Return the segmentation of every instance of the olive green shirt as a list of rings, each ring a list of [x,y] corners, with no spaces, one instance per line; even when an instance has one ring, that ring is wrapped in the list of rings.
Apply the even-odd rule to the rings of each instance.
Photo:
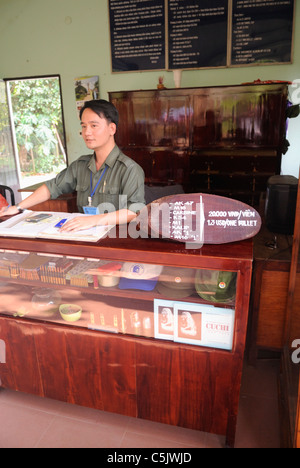
[[[82,156],[54,178],[46,183],[51,195],[51,199],[55,199],[63,194],[77,192],[77,203],[79,212],[83,212],[83,207],[88,205],[88,199],[91,195],[91,173],[92,175],[92,189],[93,191],[101,177],[101,181],[92,199],[92,206],[99,207],[99,213],[116,211],[126,208],[134,212],[140,211],[145,206],[144,183],[145,176],[143,169],[134,161],[122,153],[122,152],[116,145],[98,172],[96,166],[95,154]]]

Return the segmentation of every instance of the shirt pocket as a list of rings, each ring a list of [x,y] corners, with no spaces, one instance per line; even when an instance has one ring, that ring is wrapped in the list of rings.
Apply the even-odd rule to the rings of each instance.
[[[98,193],[97,194],[97,204],[98,206],[103,204],[102,211],[102,212],[109,211],[116,211],[120,209],[119,204],[119,188],[120,187],[116,186],[105,187],[104,194],[103,191],[103,187],[100,188]]]
[[[88,198],[90,195],[89,190],[90,192],[90,188],[88,184],[77,184],[76,188],[77,196],[77,204],[79,207],[83,207],[87,205],[88,205]]]

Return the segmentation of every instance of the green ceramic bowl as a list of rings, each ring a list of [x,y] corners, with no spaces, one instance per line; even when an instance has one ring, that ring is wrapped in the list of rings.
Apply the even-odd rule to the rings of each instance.
[[[61,304],[59,308],[60,314],[63,319],[68,322],[75,322],[79,320],[80,320],[82,313],[82,308],[79,306],[75,304]]]

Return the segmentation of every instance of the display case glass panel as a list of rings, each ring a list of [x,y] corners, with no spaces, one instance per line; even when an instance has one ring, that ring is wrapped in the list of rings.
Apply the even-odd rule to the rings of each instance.
[[[0,288],[1,294],[0,313],[11,316],[58,323],[95,330],[160,339],[200,346],[204,346],[232,350],[234,330],[237,272],[203,269],[176,267],[138,262],[115,261],[62,255],[53,256],[48,254],[5,250],[0,251]]]

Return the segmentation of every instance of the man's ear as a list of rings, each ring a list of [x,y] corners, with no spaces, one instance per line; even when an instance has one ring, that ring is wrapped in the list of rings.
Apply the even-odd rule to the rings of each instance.
[[[111,122],[109,125],[111,130],[111,135],[115,135],[117,130],[117,127],[115,123]]]

